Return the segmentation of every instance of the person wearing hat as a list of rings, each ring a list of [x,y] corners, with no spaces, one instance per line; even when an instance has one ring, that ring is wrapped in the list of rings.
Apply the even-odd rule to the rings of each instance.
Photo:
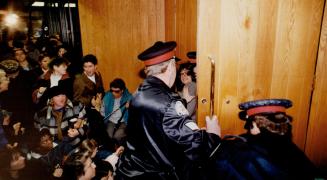
[[[37,82],[32,94],[32,99],[36,107],[37,111],[43,108],[47,105],[48,99],[49,99],[47,89],[51,88],[52,87],[57,86],[60,84],[66,86],[66,93],[67,97],[71,100],[73,96],[73,80],[67,72],[67,68],[69,64],[69,62],[66,58],[57,57],[55,58],[49,62],[48,67],[49,65],[49,70],[44,74],[43,79],[39,79]]]
[[[72,103],[66,96],[67,91],[66,91],[65,87],[59,86],[53,86],[48,91],[48,96],[50,100],[47,106],[40,111],[35,114],[34,119],[34,126],[39,130],[45,128],[49,129],[50,133],[54,138],[55,142],[61,142],[65,137],[71,139],[71,143],[75,148],[81,141],[81,140],[85,134],[85,130],[86,126],[84,121],[85,111],[84,106],[80,103],[74,107]]]
[[[1,93],[0,98],[0,103],[2,108],[8,110],[6,111],[12,112],[12,121],[15,122],[20,121],[24,127],[28,128],[33,126],[33,114],[31,94],[32,88],[32,82],[27,71],[22,70],[17,61],[12,59],[8,59],[0,62],[0,68],[4,70],[6,73],[7,78],[4,76],[5,84],[8,78],[10,82],[8,86],[8,90]]]
[[[314,179],[320,177],[318,170],[310,160],[306,156],[292,141],[292,117],[286,114],[286,109],[292,107],[292,102],[287,99],[262,99],[260,100],[249,101],[240,104],[239,107],[242,110],[239,114],[240,118],[246,121],[245,126],[247,133],[241,135],[254,150],[262,154],[266,155],[268,159],[285,173],[288,179]]]
[[[189,63],[194,64],[193,71],[195,75],[196,79],[197,77],[197,68],[196,64],[197,66],[196,62],[197,52],[195,51],[191,51],[187,53],[187,57],[189,58]]]
[[[168,42],[163,42],[159,41],[152,46],[137,56],[145,65],[145,72],[147,76],[134,95],[129,106],[129,118],[127,126],[127,146],[118,164],[115,179],[165,179],[169,180],[180,179],[200,179],[202,175],[197,168],[208,160],[210,155],[215,153],[219,146],[220,140],[220,129],[215,115],[212,119],[206,117],[207,125],[206,130],[200,129],[191,117],[183,104],[180,96],[171,90],[175,80],[176,74],[175,54],[176,42],[172,41]]]

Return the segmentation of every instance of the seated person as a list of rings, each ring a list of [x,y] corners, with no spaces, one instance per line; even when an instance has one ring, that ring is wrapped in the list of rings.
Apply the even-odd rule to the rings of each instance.
[[[2,141],[6,142],[5,146],[10,149],[18,147],[18,146],[24,139],[25,129],[26,128],[22,127],[21,122],[16,122],[14,123],[11,119],[12,113],[9,112],[5,110],[1,110],[0,124],[2,131],[1,138],[4,138],[4,140]]]
[[[45,155],[55,147],[58,145],[57,143],[53,142],[53,137],[50,132],[49,130],[50,129],[44,128],[34,136],[30,143],[32,143],[31,148],[31,152],[30,154],[32,158],[39,159],[41,156]]]
[[[44,170],[42,165],[42,161],[27,161],[26,159],[20,151],[19,149],[15,148],[11,149],[6,149],[2,151],[0,151],[0,174],[1,180],[13,180],[28,179],[32,177],[33,180],[43,180],[47,178],[48,176]]]
[[[68,140],[69,139],[66,139],[58,144],[58,143],[53,142],[53,138],[49,130],[49,129],[44,128],[39,132],[34,132],[37,134],[33,134],[33,137],[29,137],[31,138],[26,140],[28,140],[30,144],[29,145],[30,151],[27,155],[27,160],[30,161],[38,161],[43,164],[42,165],[44,170],[47,174],[47,176],[61,177],[62,173],[62,169],[63,163],[67,156],[75,150]]]
[[[104,119],[107,124],[107,132],[109,136],[109,137],[114,139],[120,144],[122,144],[126,134],[125,130],[126,128],[128,117],[128,109],[130,99],[131,100],[132,96],[130,92],[128,90],[125,85],[125,83],[122,79],[116,78],[110,84],[110,91],[106,92],[102,102],[101,113],[105,118]]]
[[[247,129],[247,133],[242,135],[253,150],[267,156],[270,161],[283,171],[288,179],[314,179],[320,176],[317,169],[314,165],[306,156],[292,141],[292,118],[286,114],[286,109],[292,106],[292,101],[285,99],[264,99],[260,100],[245,102],[240,104],[239,107],[242,111],[240,113],[240,118],[246,121],[245,129]]]
[[[5,132],[2,126],[3,126],[3,124],[4,118],[8,118],[8,112],[5,110],[1,109],[1,103],[0,105],[0,150],[5,147],[8,143],[7,136],[6,138]],[[9,79],[6,75],[6,72],[4,70],[0,69],[0,95],[3,92],[8,90],[9,83]]]
[[[112,166],[114,172],[117,163],[120,156],[123,152],[124,148],[123,146],[119,146],[113,153],[111,152],[107,152],[107,153],[99,151],[98,145],[96,141],[92,139],[85,139],[80,145],[78,149],[79,152],[89,152],[91,158],[96,165],[99,165],[97,164],[102,162],[100,161],[105,161],[109,162]],[[104,157],[103,157],[100,155],[99,154],[107,155]]]
[[[96,166],[92,161],[90,156],[88,152],[78,152],[73,154],[68,157],[64,164],[63,170],[63,174],[62,178],[65,180],[91,180],[94,176],[95,178],[95,170]]]
[[[2,178],[7,179],[16,179],[21,178],[21,170],[25,168],[26,164],[25,159],[22,155],[18,150],[19,149],[13,148],[15,149],[6,149],[0,152],[0,160],[1,158],[0,164],[0,168],[1,180]]]
[[[56,86],[49,89],[49,95],[50,101],[48,105],[39,112],[37,112],[34,118],[34,123],[36,128],[40,130],[47,128],[50,132],[53,137],[55,142],[61,142],[64,137],[71,139],[71,144],[77,147],[83,138],[85,134],[86,129],[86,123],[84,118],[85,114],[84,106],[81,104],[76,105],[78,106],[73,106],[70,100],[67,99],[66,92],[64,88],[60,86]]]
[[[100,161],[96,166],[96,177],[95,175],[94,180],[113,180],[114,178],[114,172],[113,167],[109,162],[105,161]]]

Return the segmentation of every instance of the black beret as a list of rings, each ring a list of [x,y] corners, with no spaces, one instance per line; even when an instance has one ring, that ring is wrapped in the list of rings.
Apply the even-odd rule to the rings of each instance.
[[[197,57],[196,53],[197,55],[196,51],[191,51],[187,53],[187,57],[189,58],[191,63],[196,63],[196,55]]]
[[[18,70],[19,72],[19,65],[18,61],[14,60],[4,60],[0,62],[0,68],[4,70],[6,73],[7,74],[12,74],[17,72]]]
[[[239,104],[239,108],[244,111],[245,111],[247,116],[250,116],[262,113],[268,113],[285,112],[286,108],[288,108],[292,106],[292,101],[291,101],[287,99],[264,99],[260,100],[250,101]]]
[[[64,88],[61,86],[55,86],[51,87],[48,91],[48,98],[50,99],[55,96],[59,95],[63,94],[61,95],[66,95],[67,93],[65,89],[66,88]]]
[[[177,45],[175,41],[171,41],[167,42],[157,41],[154,45],[150,47],[138,55],[138,59],[139,59],[144,62],[145,66],[149,66],[161,63],[162,62],[170,60],[170,59],[174,58],[174,49],[175,49]]]
[[[196,59],[196,51],[191,51],[187,53],[187,57],[191,59]]]

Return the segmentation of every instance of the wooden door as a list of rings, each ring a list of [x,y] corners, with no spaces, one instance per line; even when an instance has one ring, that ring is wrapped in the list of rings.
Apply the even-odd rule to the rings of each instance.
[[[266,98],[287,98],[293,101],[293,107],[287,111],[294,118],[293,127],[294,141],[300,148],[304,149],[305,144],[311,98],[319,39],[324,4],[324,0],[255,0],[251,1],[233,0],[198,0],[198,41],[197,45],[198,57],[198,85],[199,107],[198,111],[200,126],[204,125],[204,116],[209,114],[210,86],[210,59],[214,60],[215,64],[214,111],[218,115],[222,128],[222,134],[238,134],[244,132],[243,126],[244,122],[238,119],[238,104],[245,101]]]
[[[323,24],[321,29],[321,33],[319,47],[317,63],[315,77],[314,88],[311,105],[309,122],[307,134],[307,139],[305,149],[306,154],[327,174],[327,144],[326,140],[327,136],[327,109],[326,111],[327,103],[327,11],[327,7],[325,3],[325,8],[323,20]]]

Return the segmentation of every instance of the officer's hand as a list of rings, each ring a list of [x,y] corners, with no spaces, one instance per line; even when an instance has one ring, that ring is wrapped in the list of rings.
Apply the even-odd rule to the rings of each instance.
[[[220,126],[218,122],[217,116],[215,115],[211,118],[208,116],[206,116],[206,130],[208,133],[212,133],[217,135],[220,136],[221,136],[221,130]]]

